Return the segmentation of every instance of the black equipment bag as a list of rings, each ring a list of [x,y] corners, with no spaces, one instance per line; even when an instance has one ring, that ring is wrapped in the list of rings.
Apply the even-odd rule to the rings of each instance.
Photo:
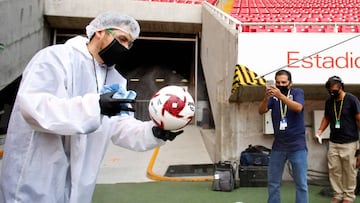
[[[241,166],[239,167],[240,187],[266,187],[268,182],[267,178],[268,166]]]
[[[240,165],[243,166],[268,166],[271,151],[272,150],[264,146],[258,145],[253,145],[255,146],[249,145],[240,155]]]
[[[220,162],[214,164],[214,179],[212,185],[212,189],[215,191],[224,191],[228,192],[232,191],[239,186],[237,185],[236,181],[236,177],[238,165],[236,162],[226,161],[218,161]]]

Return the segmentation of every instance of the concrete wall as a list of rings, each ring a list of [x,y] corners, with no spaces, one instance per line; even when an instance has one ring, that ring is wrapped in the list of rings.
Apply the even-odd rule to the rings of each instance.
[[[240,156],[241,151],[247,148],[249,144],[255,145],[259,144],[271,148],[273,140],[273,135],[269,135],[263,134],[263,115],[259,115],[257,111],[260,102],[243,102],[241,103],[236,103],[226,114],[230,114],[230,120],[234,120],[232,128],[234,128],[233,149],[234,156],[237,156],[236,159]],[[326,155],[328,146],[327,140],[321,146],[313,141],[314,133],[313,110],[324,109],[324,101],[314,100],[306,100],[304,108],[305,110],[305,119],[306,135],[308,151],[308,170],[316,172],[312,174],[320,174],[318,172],[328,172],[327,163]],[[289,180],[291,178],[286,168],[284,175],[284,179]]]
[[[4,44],[5,48],[0,51],[0,90],[19,76],[20,76],[25,66],[34,53],[49,43],[48,36],[45,31],[43,17],[43,1],[39,0],[4,0],[0,2],[0,43]]]
[[[215,14],[216,11],[204,5],[202,12],[202,25],[201,48],[201,58],[211,106],[213,113],[215,125],[215,134],[213,138],[215,143],[215,152],[209,152],[214,153],[215,161],[233,158],[235,159],[236,154],[235,153],[238,146],[237,139],[237,135],[234,130],[236,120],[231,119],[234,110],[233,105],[228,102],[229,97],[232,84],[232,79],[237,58],[237,31],[230,25],[221,19],[221,17]]]
[[[249,144],[256,145],[263,145],[271,148],[273,140],[273,135],[264,135],[263,130],[263,115],[259,115],[257,110],[261,99],[248,101],[240,102],[228,102],[230,96],[234,69],[237,62],[236,58],[238,47],[237,31],[233,25],[219,15],[211,9],[204,7],[202,14],[202,21],[203,23],[201,43],[201,58],[208,90],[216,128],[215,131],[203,130],[203,137],[208,150],[214,162],[221,160],[239,160],[240,154]],[[324,109],[324,100],[305,100],[305,117],[306,135],[308,150],[308,169],[316,176],[309,176],[309,179],[318,179],[317,175],[322,174],[322,179],[327,171],[327,163],[326,154],[328,145],[327,141],[322,145],[317,144],[313,141],[314,131],[313,110]],[[284,175],[284,180],[291,180],[291,177],[286,167]]]

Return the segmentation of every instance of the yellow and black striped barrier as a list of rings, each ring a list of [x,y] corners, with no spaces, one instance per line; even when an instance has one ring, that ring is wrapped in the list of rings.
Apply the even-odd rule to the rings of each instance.
[[[235,67],[235,69],[232,86],[232,93],[240,86],[265,86],[266,82],[264,78],[257,78],[258,76],[255,72],[247,68],[246,66],[237,64]]]
[[[235,68],[232,86],[231,93],[229,100],[231,102],[250,100],[257,100],[259,96],[257,94],[258,92],[251,91],[245,90],[245,88],[240,88],[243,87],[262,87],[266,85],[266,81],[263,77],[258,77],[258,74],[246,67],[245,65],[237,64]],[[263,96],[263,92],[261,92],[261,96]],[[241,95],[241,93],[247,94],[245,95]]]

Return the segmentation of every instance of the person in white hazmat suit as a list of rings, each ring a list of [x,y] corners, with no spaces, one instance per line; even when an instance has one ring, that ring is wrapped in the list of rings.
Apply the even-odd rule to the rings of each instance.
[[[140,30],[138,22],[131,17],[117,12],[110,11],[101,14],[91,21],[86,28],[87,37],[77,36],[68,40],[65,44],[50,46],[39,51],[31,60],[25,68],[9,124],[4,149],[0,181],[0,203],[91,203],[92,197],[100,165],[110,140],[116,145],[136,151],[145,151],[162,145],[168,140],[172,140],[184,131],[174,132],[160,129],[151,121],[141,121],[134,118],[132,114],[120,114],[118,113],[135,109],[124,107],[123,103],[130,102],[127,98],[116,100],[113,96],[116,92],[100,94],[102,86],[115,84],[126,90],[127,81],[118,73],[114,67],[120,55],[131,47],[134,40],[139,36]]]

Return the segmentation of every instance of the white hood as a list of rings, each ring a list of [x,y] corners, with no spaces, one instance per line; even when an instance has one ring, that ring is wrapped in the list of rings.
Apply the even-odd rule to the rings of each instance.
[[[69,45],[78,50],[86,56],[90,58],[92,58],[92,57],[86,45],[89,43],[89,39],[85,37],[81,36],[77,36],[70,39],[65,42],[66,45]]]

